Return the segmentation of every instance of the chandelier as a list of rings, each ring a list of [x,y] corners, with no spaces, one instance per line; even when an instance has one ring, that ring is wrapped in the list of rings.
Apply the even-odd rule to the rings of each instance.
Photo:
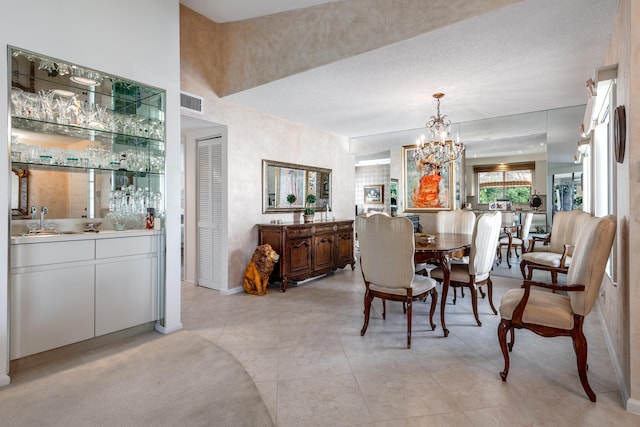
[[[423,134],[416,142],[416,150],[414,154],[414,161],[422,163],[429,163],[433,169],[439,170],[448,163],[458,161],[464,152],[464,146],[459,140],[454,141],[447,138],[451,124],[446,115],[440,116],[440,99],[445,95],[442,93],[437,93],[432,96],[437,100],[437,112],[436,116],[432,116],[426,124],[427,129],[430,131],[432,138],[428,142]]]

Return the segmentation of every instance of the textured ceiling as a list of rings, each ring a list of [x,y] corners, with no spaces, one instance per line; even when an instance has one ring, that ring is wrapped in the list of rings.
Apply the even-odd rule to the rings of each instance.
[[[490,156],[503,151],[502,147],[540,151],[546,148],[539,143],[547,133],[549,162],[571,162],[579,135],[578,131],[584,107],[556,112],[553,121],[544,113],[544,123],[531,124],[535,132],[524,126],[492,126],[493,135],[483,137],[464,131],[466,122],[512,115],[546,110],[582,106],[586,101],[585,81],[601,66],[607,50],[618,0],[524,0],[512,5],[410,39],[228,96],[226,99],[336,134],[353,138],[371,135],[385,135],[389,140],[393,132],[420,128],[435,111],[434,92],[445,92],[440,109],[455,123],[461,122],[460,135],[470,151],[482,157],[488,148]],[[235,21],[320,4],[327,1],[277,1],[251,0],[231,2],[227,0],[182,0],[183,4],[217,22]],[[482,134],[481,126],[474,126]]]

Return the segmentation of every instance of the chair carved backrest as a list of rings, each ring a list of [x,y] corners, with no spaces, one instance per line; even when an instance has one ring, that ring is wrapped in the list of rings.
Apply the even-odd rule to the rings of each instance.
[[[550,251],[556,253],[563,253],[565,244],[575,244],[582,222],[586,219],[590,217],[590,215],[580,210],[574,210],[570,211],[562,211],[558,212],[554,215],[551,233],[550,246]]]
[[[455,210],[451,211],[439,211],[437,214],[437,233],[451,233],[472,234],[474,228],[476,217],[472,211],[462,210]]]
[[[582,221],[574,252],[572,261],[567,274],[567,285],[580,284],[585,286],[585,292],[569,292],[573,313],[585,316],[590,313],[597,298],[600,288],[611,249],[616,232],[616,216],[609,215],[601,218],[588,217]]]
[[[509,229],[513,228],[517,220],[517,216],[513,213],[505,212],[502,216],[502,224],[501,224],[504,229]]]
[[[377,285],[393,288],[409,288],[413,282],[415,269],[414,260],[415,245],[413,223],[408,218],[400,217],[391,217],[384,215],[373,215],[365,218],[359,218],[358,227],[358,236],[360,248],[362,272],[366,280]]]
[[[493,213],[481,214],[476,219],[472,237],[472,244],[470,252],[469,273],[478,276],[489,273],[492,267],[499,238],[502,218],[501,212],[497,211]]]
[[[531,212],[527,212],[524,217],[523,222],[522,220],[521,236],[521,240],[524,242],[528,241],[533,218],[534,214]]]

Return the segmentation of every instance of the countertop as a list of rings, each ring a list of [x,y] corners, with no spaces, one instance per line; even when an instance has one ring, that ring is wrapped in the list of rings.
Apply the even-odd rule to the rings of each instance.
[[[101,230],[98,232],[60,232],[63,234],[37,235],[17,234],[12,234],[11,239],[11,244],[29,244],[49,242],[72,241],[92,239],[92,240],[109,238],[132,237],[164,234],[164,230],[155,230],[137,229],[135,230],[126,230],[122,231],[110,230]]]

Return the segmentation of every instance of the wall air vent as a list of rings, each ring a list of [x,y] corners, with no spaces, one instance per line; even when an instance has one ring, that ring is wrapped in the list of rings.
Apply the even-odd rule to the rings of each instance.
[[[198,96],[181,92],[180,97],[180,103],[181,107],[190,111],[199,113],[203,115],[203,98]]]

